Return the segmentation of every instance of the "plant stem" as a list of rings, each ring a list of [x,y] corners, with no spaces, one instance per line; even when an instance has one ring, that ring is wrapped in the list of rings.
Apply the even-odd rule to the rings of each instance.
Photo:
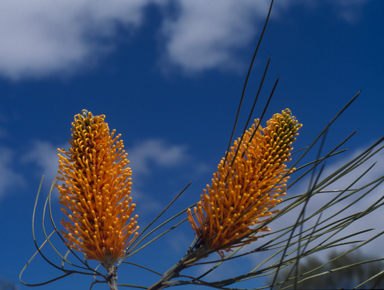
[[[191,266],[196,262],[202,258],[207,256],[211,251],[211,250],[205,247],[202,247],[192,252],[187,252],[183,258],[166,272],[160,280],[148,288],[148,290],[157,290],[162,289],[168,286],[169,284],[167,282],[174,278],[179,277],[179,274],[182,270]]]
[[[186,266],[184,263],[186,255],[181,260],[167,271],[160,280],[153,285],[148,288],[148,290],[155,290],[162,289],[164,285],[164,283],[176,277],[178,277],[180,271],[186,267]]]
[[[112,266],[108,267],[107,272],[108,272],[107,277],[108,284],[110,288],[110,290],[118,290],[117,285],[117,278],[118,278],[117,274],[117,270],[115,266],[114,265],[110,265]]]

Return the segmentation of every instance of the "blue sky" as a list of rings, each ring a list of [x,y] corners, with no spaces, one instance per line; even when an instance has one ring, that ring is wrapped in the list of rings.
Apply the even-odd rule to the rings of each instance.
[[[268,11],[269,1],[194,1],[148,0],[126,1],[6,1],[0,3],[0,171],[1,257],[0,276],[18,284],[18,273],[35,251],[31,231],[32,210],[41,175],[45,175],[42,197],[46,196],[57,169],[57,147],[66,148],[74,115],[86,108],[96,115],[105,114],[109,127],[121,133],[133,173],[132,197],[137,205],[138,223],[143,228],[190,180],[194,182],[170,211],[175,212],[196,202],[215,170],[227,147],[248,66]],[[265,66],[271,54],[271,65],[253,118],[259,116],[276,79],[280,75],[279,83],[267,112],[267,118],[288,107],[303,125],[295,149],[308,145],[335,114],[361,89],[361,95],[329,132],[326,148],[330,149],[355,129],[359,129],[357,135],[345,145],[354,154],[383,135],[384,113],[384,1],[364,0],[295,1],[291,0],[277,0],[251,76],[238,128],[243,128]],[[181,258],[194,237],[189,225],[185,226],[133,259],[162,273]],[[55,273],[42,259],[36,259],[27,270],[25,280],[32,283],[54,277]],[[90,284],[91,278],[73,276],[40,289],[83,289]],[[157,278],[127,267],[119,271],[120,282],[131,282],[129,276],[134,276],[134,282],[148,285]],[[57,224],[61,217],[55,196],[53,201]],[[37,229],[41,228],[42,201],[39,207]],[[38,241],[43,242],[42,231],[38,230]],[[384,168],[381,162],[375,174]],[[384,251],[371,246],[373,252]],[[93,289],[106,289],[103,285]]]

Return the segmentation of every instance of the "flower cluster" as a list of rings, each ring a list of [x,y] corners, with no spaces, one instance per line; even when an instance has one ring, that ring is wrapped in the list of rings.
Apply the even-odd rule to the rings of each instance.
[[[121,135],[114,137],[115,130],[110,134],[109,128],[104,115],[95,116],[83,109],[82,114],[75,115],[72,125],[72,137],[69,142],[71,146],[68,152],[63,149],[57,150],[65,156],[59,155],[59,179],[65,183],[58,185],[60,203],[63,207],[62,210],[70,221],[61,220],[66,232],[62,231],[63,236],[67,241],[67,245],[84,253],[88,259],[100,261],[103,266],[107,268],[113,264],[124,255],[124,249],[133,241],[129,239],[132,234],[137,235],[137,215],[131,218],[136,205],[131,202],[130,192],[131,182],[131,169],[126,167],[129,162],[126,158],[128,154],[123,150],[123,142],[119,139]]]
[[[290,152],[298,130],[302,126],[291,114],[290,109],[284,109],[281,114],[276,114],[268,121],[266,128],[261,128],[258,118],[249,130],[245,132],[243,138],[235,141],[226,158],[223,158],[218,166],[218,170],[214,175],[211,186],[208,185],[196,206],[194,212],[197,222],[194,218],[191,209],[188,210],[188,220],[199,239],[198,246],[206,246],[210,249],[218,250],[223,257],[222,249],[228,251],[232,248],[246,244],[257,239],[255,233],[261,231],[270,231],[266,226],[255,230],[255,226],[268,220],[278,210],[270,210],[283,200],[279,197],[286,195],[284,191],[290,172],[284,162],[291,161]]]

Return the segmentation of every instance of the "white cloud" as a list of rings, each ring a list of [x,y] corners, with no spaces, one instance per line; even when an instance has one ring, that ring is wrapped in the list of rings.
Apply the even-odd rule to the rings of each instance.
[[[159,57],[161,65],[172,69],[176,67],[187,73],[194,73],[212,69],[233,70],[241,68],[241,53],[260,31],[268,11],[270,0],[260,0],[225,1],[219,0],[177,0],[129,0],[101,1],[81,0],[56,1],[40,0],[31,1],[25,0],[16,1],[4,0],[0,2],[0,75],[9,79],[16,80],[24,78],[39,78],[54,75],[71,75],[93,67],[102,56],[112,51],[118,39],[117,31],[121,28],[136,33],[145,20],[145,12],[149,5],[153,5],[161,10],[163,18],[159,32],[159,39],[163,48],[163,55]],[[359,9],[368,0],[333,0],[327,2],[342,18],[349,22],[354,21],[359,13]],[[280,0],[275,2],[272,17],[280,17],[282,12],[286,12],[294,5],[303,5],[307,7],[316,7],[318,3],[324,3],[317,0],[305,1]]]
[[[0,173],[1,171],[0,178],[0,199],[10,191],[12,187],[14,188],[18,188],[25,185],[25,181],[21,174],[17,173],[12,167],[15,159],[14,156],[14,152],[10,149],[1,146],[0,151]]]
[[[144,141],[138,142],[131,148],[125,148],[128,153],[129,167],[131,167],[135,175],[135,179],[139,179],[144,175],[151,174],[155,169],[150,167],[155,166],[159,169],[164,168],[176,168],[183,165],[190,158],[185,145],[172,145],[161,139],[150,139]],[[33,162],[40,168],[36,174],[38,176],[45,175],[45,180],[52,181],[56,175],[58,170],[58,154],[57,147],[47,141],[35,140],[30,147],[30,150],[21,157],[21,163]],[[204,164],[198,164],[199,168],[204,166]],[[62,148],[69,147],[66,143]]]
[[[29,151],[25,155],[21,157],[21,162],[26,163],[33,163],[37,165],[38,170],[34,170],[35,176],[41,178],[44,174],[44,181],[43,185],[47,188],[49,188],[54,180],[56,175],[58,171],[58,154],[57,147],[46,141],[36,140],[33,141]]]
[[[335,9],[338,16],[345,21],[351,24],[353,24],[357,23],[360,18],[360,14],[359,12],[362,6],[367,2],[370,0],[341,0],[337,1],[331,0],[329,2],[336,7],[335,8]]]
[[[65,1],[38,0],[34,1],[23,0],[17,1],[5,0],[0,2],[0,35],[2,40],[0,46],[0,73],[4,76],[14,80],[24,77],[37,77],[48,76],[54,73],[72,73],[83,66],[87,66],[91,60],[95,60],[113,44],[111,40],[116,34],[117,26],[121,25],[125,27],[137,28],[143,21],[143,9],[150,1],[140,0],[123,1],[125,0],[107,1],[73,0]]]
[[[147,175],[152,173],[156,170],[160,170],[164,168],[176,168],[185,165],[185,162],[190,159],[186,146],[182,145],[175,145],[169,144],[165,141],[160,139],[149,139],[137,143],[131,148],[126,148],[130,162],[129,166],[133,169],[134,183],[132,189],[132,196],[138,205],[145,202],[145,207],[140,207],[139,212],[145,215],[152,212],[159,212],[162,208],[159,201],[153,199],[146,193],[142,189],[144,183],[141,182],[143,175]],[[58,147],[46,141],[36,140],[33,141],[29,151],[24,154],[21,158],[21,163],[34,163],[38,169],[34,170],[35,174],[39,178],[44,174],[44,181],[43,185],[47,188],[49,188],[57,173],[58,169]],[[4,150],[4,159],[0,156],[0,161],[3,160],[2,165],[6,165],[10,157],[6,160],[5,157],[10,156],[8,151]],[[0,181],[0,197],[3,188],[7,184]],[[198,168],[204,168],[204,163],[197,163]],[[64,145],[59,148],[68,147],[68,145]],[[13,178],[8,178],[10,184]],[[196,173],[199,174],[201,170],[197,170]],[[7,173],[9,176],[12,172]]]
[[[139,189],[137,189],[138,186],[134,182],[131,189],[131,192],[132,202],[136,204],[135,213],[139,215],[140,217],[141,222],[146,221],[144,220],[149,219],[147,223],[156,216],[154,213],[159,213],[163,210],[164,206],[165,205],[162,205],[160,201],[155,199],[145,192],[144,192]]]
[[[157,139],[150,139],[135,143],[137,144],[131,148],[125,148],[128,153],[129,167],[132,168],[135,180],[140,179],[144,175],[150,174],[155,170],[150,166],[155,166],[158,168],[175,168],[184,164],[189,158],[186,146],[182,145],[176,145],[168,144],[165,140]],[[57,147],[47,141],[35,140],[30,147],[31,148],[21,159],[22,162],[34,162],[39,168],[37,175],[40,176],[44,174],[49,183],[55,178],[58,170],[58,154]],[[66,144],[59,148],[67,148],[69,144]]]
[[[186,145],[172,144],[162,139],[148,139],[135,142],[134,146],[125,149],[128,154],[129,165],[132,169],[132,196],[133,200],[137,205],[137,213],[146,217],[151,216],[153,217],[154,213],[158,213],[164,208],[164,199],[159,199],[157,194],[155,195],[149,193],[148,184],[150,188],[151,186],[147,180],[152,180],[148,175],[162,175],[162,171],[166,170],[171,173],[161,177],[161,182],[160,186],[163,190],[168,186],[173,187],[174,183],[173,180],[175,176],[181,176],[184,174],[188,176],[189,180],[207,173],[209,167],[204,163],[193,157],[190,153]],[[170,196],[168,201],[169,203],[174,196]]]
[[[384,150],[382,150],[364,164],[355,169],[326,188],[324,190],[341,190],[346,188],[352,184],[368,167],[377,162],[375,166],[362,178],[350,188],[358,188],[384,175]],[[373,228],[376,230],[347,239],[350,240],[367,240],[383,230],[382,209],[379,209],[354,222],[330,240],[334,240],[366,229]],[[318,228],[347,216],[363,211],[382,197],[384,192],[384,184],[382,183],[375,189],[352,206],[329,221],[322,225],[318,226]],[[314,213],[321,207],[335,197],[340,192],[325,192],[312,197],[308,204],[304,215],[307,217]],[[328,218],[362,196],[368,189],[365,189],[341,201],[329,208],[323,211],[320,222]],[[301,205],[294,210],[271,223],[270,227],[272,231],[292,225],[298,217],[303,205]],[[353,153],[328,166],[326,166],[321,179],[327,177],[349,161],[364,151],[360,148]],[[384,249],[381,236],[360,249],[365,255],[377,257],[377,253],[383,253]],[[309,176],[289,191],[292,195],[301,194],[307,192],[308,188]],[[304,229],[311,227],[315,224],[318,216],[305,223]],[[307,250],[323,241],[323,237],[309,244]],[[338,251],[345,251],[350,249],[351,245],[334,249]],[[323,252],[319,252],[314,255],[323,260],[326,256]],[[343,194],[344,198],[349,192]],[[295,234],[301,229],[297,228]],[[288,206],[285,202],[282,206]],[[269,251],[264,255],[270,255]],[[260,256],[256,257],[259,261]]]
[[[337,190],[344,189],[360,176],[368,167],[377,162],[371,171],[351,188],[357,188],[384,175],[384,150],[382,150],[366,163],[330,186],[327,190]],[[354,221],[352,224],[330,239],[327,243],[365,229],[375,228],[375,230],[352,237],[344,241],[359,240],[367,240],[383,230],[382,208],[379,209],[359,220]],[[317,230],[334,221],[355,213],[363,211],[383,196],[384,190],[383,182],[379,187],[360,200],[350,208],[324,224],[318,226]],[[283,248],[275,247],[276,248],[263,252],[258,252],[248,256],[252,268],[264,263],[258,270],[268,267],[282,257],[282,252],[268,260],[273,255]],[[274,233],[295,223],[302,209],[303,203],[289,213],[280,217],[267,226],[272,229],[269,233],[275,238],[282,233]],[[321,193],[311,198],[306,208],[305,215],[306,218],[315,213],[318,209],[337,195],[337,193]],[[383,246],[383,235],[360,248],[360,252],[366,257],[383,258],[384,247]],[[326,166],[321,179],[325,178],[355,157],[362,153],[365,148],[360,148],[351,154],[347,154],[335,162]],[[339,202],[323,212],[320,222],[328,218],[332,215],[348,205],[362,195],[365,190],[361,193],[357,193],[352,197]],[[341,254],[350,249],[358,244],[352,244],[314,253],[310,257],[315,257],[326,263],[329,252],[334,250]],[[308,189],[309,176],[296,185],[288,190],[288,196],[292,196],[305,193]],[[245,253],[263,245],[271,239],[269,235],[244,247],[239,253]],[[319,244],[323,241],[326,235],[307,245],[306,252]],[[315,217],[305,223],[304,230],[313,226],[318,218],[318,214]],[[293,251],[287,259],[295,257],[297,254],[296,244],[288,249],[287,254]],[[282,236],[276,241],[285,241],[278,246],[286,246],[288,235]],[[293,200],[281,203],[278,208],[283,208],[292,202]],[[296,228],[295,235],[299,234],[300,228]],[[298,240],[297,236],[290,241],[293,242]],[[302,247],[304,240],[301,240]],[[349,193],[344,193],[344,197]],[[305,258],[299,262],[305,261]]]
[[[267,14],[269,6],[268,1],[231,1],[211,0],[211,1],[197,0],[193,1],[183,0],[177,2],[178,10],[179,14],[175,17],[168,17],[164,20],[162,31],[165,41],[165,45],[167,62],[178,66],[185,70],[194,72],[214,68],[238,68],[238,63],[236,58],[234,58],[234,53],[249,44],[259,29],[259,25],[265,18]]]
[[[194,73],[212,69],[231,70],[242,70],[244,59],[240,57],[241,51],[254,41],[261,31],[270,6],[270,0],[254,0],[232,1],[212,0],[208,1],[202,0],[181,0],[176,2],[177,14],[165,17],[161,30],[164,43],[164,55],[160,64],[165,71],[169,65],[180,68],[184,73]],[[369,0],[331,0],[327,4],[334,8],[337,14],[346,21],[351,23],[355,21],[363,4]],[[301,1],[282,0],[275,1],[270,19],[281,18],[281,13],[286,12],[294,5],[303,5],[308,9],[314,9],[324,2],[315,0],[311,1],[301,0]]]
[[[187,160],[189,159],[186,146],[182,145],[173,145],[167,144],[167,142],[161,139],[149,139],[141,142],[137,142],[135,146],[126,150],[129,153],[128,158],[130,161],[130,166],[135,174],[140,175],[145,174],[149,174],[151,171],[150,166],[151,162],[157,166],[168,168],[173,167],[177,167],[183,164]]]

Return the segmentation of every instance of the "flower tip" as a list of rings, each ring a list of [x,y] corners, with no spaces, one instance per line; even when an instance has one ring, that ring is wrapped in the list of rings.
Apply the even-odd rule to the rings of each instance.
[[[228,157],[222,159],[217,167],[218,171],[213,174],[212,184],[206,186],[200,200],[194,210],[196,222],[191,213],[191,209],[187,210],[189,222],[199,237],[199,246],[207,242],[212,249],[223,249],[229,252],[232,248],[250,243],[258,238],[251,238],[250,234],[262,231],[271,231],[266,227],[255,230],[252,226],[267,220],[279,210],[270,210],[283,200],[279,197],[286,195],[284,189],[290,173],[294,172],[288,168],[285,163],[291,160],[292,143],[296,140],[294,137],[301,126],[288,108],[275,115],[267,123],[267,127],[261,128],[258,118],[249,130],[245,132],[243,137],[236,140],[228,153]],[[219,254],[223,257],[223,252],[218,250]]]
[[[114,263],[121,257],[124,248],[129,245],[129,229],[135,226],[137,217],[129,219],[136,204],[129,205],[131,201],[129,197],[131,184],[131,169],[124,169],[128,162],[123,151],[123,142],[118,140],[111,135],[108,125],[104,120],[105,115],[94,116],[84,108],[80,114],[75,114],[70,142],[71,146],[68,151],[58,148],[59,152],[66,156],[59,155],[59,175],[58,179],[65,182],[63,185],[58,185],[60,202],[69,221],[61,220],[66,232],[63,236],[70,247],[84,253],[88,259],[97,260],[103,263]],[[104,185],[99,190],[93,189],[99,182]],[[116,222],[116,217],[120,217],[121,221]],[[108,206],[112,204],[120,204],[117,206]],[[118,187],[113,185],[116,180]],[[100,219],[93,218],[98,215]],[[108,205],[106,211],[104,205]]]

